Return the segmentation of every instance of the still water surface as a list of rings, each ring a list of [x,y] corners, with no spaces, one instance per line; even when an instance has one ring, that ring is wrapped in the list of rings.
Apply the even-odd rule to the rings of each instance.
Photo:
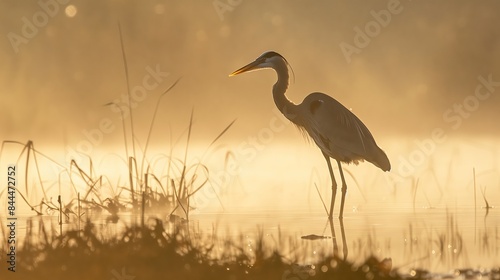
[[[313,211],[304,208],[286,211],[270,210],[244,210],[193,214],[189,223],[191,231],[205,236],[207,243],[213,242],[223,244],[222,240],[231,239],[236,245],[246,249],[250,255],[255,248],[259,238],[263,238],[264,243],[269,250],[277,249],[288,259],[303,265],[313,263],[320,260],[322,256],[336,252],[340,256],[356,263],[361,263],[372,254],[380,259],[391,258],[393,267],[405,272],[413,268],[420,268],[439,273],[448,273],[458,268],[492,268],[500,265],[500,208],[491,208],[486,216],[486,209],[460,208],[421,208],[417,209],[400,207],[382,208],[378,210],[370,206],[362,209],[353,209],[346,213],[342,222],[335,218],[333,232],[324,211]],[[128,214],[122,214],[120,223],[112,224],[106,222],[105,217],[93,219],[102,234],[117,234],[131,218]],[[19,217],[17,238],[21,240],[25,237],[27,216]],[[57,216],[43,217],[45,224],[58,232]],[[150,213],[145,216],[167,219],[165,213]],[[325,239],[308,240],[301,238],[310,235],[321,236]],[[75,229],[75,222],[64,225],[63,230]],[[31,224],[35,230],[40,219],[34,218]]]
[[[203,231],[211,232],[214,228],[219,236],[229,235],[233,237],[244,236],[250,244],[254,244],[259,232],[263,233],[264,240],[272,246],[285,244],[285,251],[296,252],[290,246],[297,248],[302,255],[298,259],[305,263],[319,259],[322,253],[331,254],[338,245],[338,253],[349,260],[360,262],[372,254],[380,258],[392,258],[394,268],[408,269],[413,268],[422,268],[437,272],[448,272],[456,268],[488,268],[500,265],[500,212],[498,208],[490,209],[488,216],[485,209],[479,209],[476,214],[473,208],[422,208],[414,210],[410,208],[394,207],[388,210],[384,209],[380,210],[369,208],[346,213],[342,224],[338,219],[334,219],[334,230],[333,235],[324,212],[320,211],[313,212],[305,210],[275,211],[250,211],[234,213],[192,215]],[[309,240],[300,238],[311,234],[337,238],[331,239]],[[277,240],[288,240],[281,243]]]

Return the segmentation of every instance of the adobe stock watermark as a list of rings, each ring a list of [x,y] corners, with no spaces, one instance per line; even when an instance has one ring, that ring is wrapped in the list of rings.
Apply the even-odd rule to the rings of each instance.
[[[122,94],[120,98],[113,100],[110,107],[112,112],[118,114],[118,119],[122,120],[129,116],[130,111],[129,108],[133,109],[137,108],[142,101],[146,100],[153,90],[158,88],[170,74],[166,72],[161,71],[159,63],[155,67],[147,66],[145,69],[146,74],[143,76],[141,85],[137,85],[131,88],[130,93],[130,103],[128,94]],[[110,118],[103,118],[98,122],[97,127],[90,129],[83,129],[82,132],[83,139],[77,143],[74,147],[66,146],[66,161],[82,159],[86,155],[90,155],[94,148],[102,143],[106,135],[114,132],[116,128],[115,122]]]
[[[305,280],[309,278],[315,274],[315,270],[311,267],[309,266],[304,266],[296,264],[292,264],[291,269],[292,270],[289,269],[285,270],[282,276],[281,280]]]
[[[473,113],[479,109],[481,103],[489,99],[495,91],[497,87],[500,87],[500,81],[494,81],[490,73],[486,78],[480,75],[474,93],[467,96],[459,103],[454,103],[451,107],[444,111],[442,116],[444,123],[448,125],[451,130],[458,130],[462,125],[465,120],[471,117]],[[430,136],[424,139],[418,139],[414,141],[416,147],[406,156],[400,156],[398,160],[399,161],[397,173],[401,178],[407,178],[414,174],[417,169],[424,164],[429,157],[434,153],[438,145],[444,143],[447,138],[446,129],[441,127],[436,127],[431,132]]]
[[[211,201],[217,198],[217,194],[225,184],[229,183],[231,179],[239,175],[240,171],[240,166],[244,163],[249,163],[255,160],[259,153],[263,151],[270,143],[274,141],[276,134],[282,132],[290,122],[284,117],[278,109],[273,109],[274,116],[269,120],[268,126],[261,128],[255,135],[248,136],[246,140],[242,142],[236,147],[235,154],[237,161],[230,164],[229,163],[226,169],[217,171],[211,178],[212,188],[208,187],[204,187],[198,191],[194,197],[194,201],[197,208],[200,209],[206,206]]]
[[[242,0],[214,0],[212,3],[215,10],[220,20],[223,21],[224,19],[224,14],[228,12],[231,12],[244,1]]]
[[[127,274],[125,267],[122,267],[121,272],[121,273],[114,269],[111,272],[111,274],[114,276],[110,279],[115,280],[133,280],[137,277],[136,276]]]
[[[355,33],[352,44],[342,41],[339,46],[347,62],[350,64],[352,55],[361,53],[361,51],[369,45],[373,38],[377,37],[381,32],[383,28],[386,28],[391,22],[394,15],[398,15],[403,11],[403,7],[399,0],[389,0],[387,3],[387,8],[379,11],[371,10],[370,13],[373,19],[366,23],[363,28],[356,26],[353,28]]]
[[[40,31],[42,29],[46,27],[51,19],[55,17],[63,9],[59,6],[67,4],[71,0],[40,0],[37,2],[40,10],[36,12],[29,18],[25,16],[21,18],[22,26],[19,33],[11,32],[7,33],[7,37],[13,49],[16,54],[20,52],[20,46],[23,44],[28,44],[30,40],[34,38]]]

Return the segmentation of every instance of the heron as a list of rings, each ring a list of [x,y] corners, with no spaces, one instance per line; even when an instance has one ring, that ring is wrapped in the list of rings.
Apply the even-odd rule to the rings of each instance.
[[[264,53],[252,62],[231,73],[229,77],[248,72],[261,69],[274,69],[277,74],[277,80],[272,89],[273,98],[278,110],[300,130],[310,137],[319,148],[326,160],[332,183],[332,193],[330,207],[329,218],[332,218],[337,188],[337,183],[334,175],[330,158],[336,159],[342,183],[342,192],[339,219],[343,218],[345,198],[347,191],[347,186],[342,169],[341,162],[348,164],[352,163],[357,164],[366,160],[384,171],[390,171],[391,167],[389,159],[383,150],[378,147],[370,131],[359,118],[339,102],[330,96],[319,92],[310,93],[300,104],[294,104],[285,96],[289,83],[289,63],[282,55],[274,51],[269,51]]]

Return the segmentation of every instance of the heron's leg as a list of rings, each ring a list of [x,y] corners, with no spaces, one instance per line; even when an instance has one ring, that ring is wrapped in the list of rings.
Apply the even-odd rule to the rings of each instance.
[[[330,207],[329,218],[332,219],[333,215],[333,211],[335,200],[337,189],[337,185],[336,181],[334,177],[333,171],[330,160],[330,157],[324,153],[323,154],[327,163],[330,175],[332,182],[332,192],[331,203]]]
[[[342,182],[342,189],[341,207],[340,212],[339,219],[342,219],[343,217],[344,206],[345,198],[347,190],[347,187],[342,169],[341,164],[339,160],[337,160],[338,165]]]

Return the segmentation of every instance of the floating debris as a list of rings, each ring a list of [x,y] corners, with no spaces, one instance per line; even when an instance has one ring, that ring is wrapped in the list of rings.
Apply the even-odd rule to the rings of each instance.
[[[312,240],[325,239],[329,239],[332,237],[326,236],[321,236],[313,234],[309,234],[311,235],[302,236],[301,239]]]

